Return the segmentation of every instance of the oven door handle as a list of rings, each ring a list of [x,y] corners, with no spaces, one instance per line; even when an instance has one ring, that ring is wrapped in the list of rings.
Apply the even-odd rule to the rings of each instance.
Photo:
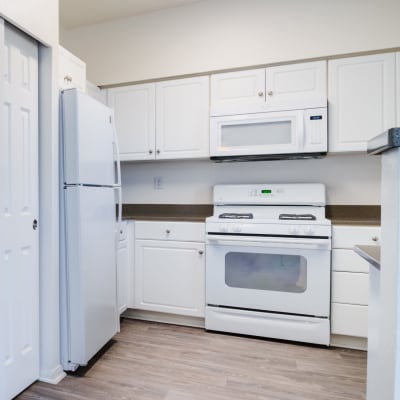
[[[330,239],[311,239],[289,238],[265,237],[236,236],[223,237],[216,235],[209,234],[207,237],[207,243],[209,244],[225,246],[265,246],[270,244],[280,247],[285,247],[289,248],[291,247],[311,249],[330,249],[331,247]]]

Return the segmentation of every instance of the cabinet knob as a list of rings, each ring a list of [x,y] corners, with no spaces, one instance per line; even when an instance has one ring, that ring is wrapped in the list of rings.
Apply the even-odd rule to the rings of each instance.
[[[377,236],[373,236],[372,239],[372,241],[377,242],[379,241],[379,238]]]
[[[204,251],[200,250],[198,252],[199,255],[203,255],[204,253]]]
[[[158,154],[160,154],[160,150],[159,149],[155,152]]]
[[[149,150],[149,151],[150,156],[153,152],[153,150]]]
[[[265,96],[264,95],[264,93],[265,92],[262,91],[258,92],[258,96],[261,97]]]
[[[273,96],[273,91],[268,91],[268,96]]]
[[[168,236],[171,232],[169,229],[166,229],[166,233]]]
[[[73,82],[72,81],[72,77],[68,75],[67,74],[64,78],[64,82],[65,81],[69,83]]]

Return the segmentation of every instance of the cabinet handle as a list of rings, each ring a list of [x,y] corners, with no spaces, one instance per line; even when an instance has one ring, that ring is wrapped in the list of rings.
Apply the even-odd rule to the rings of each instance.
[[[273,96],[273,91],[268,91],[268,95],[270,96]]]
[[[171,232],[169,229],[166,229],[166,233],[168,236]]]
[[[158,155],[159,154],[160,154],[161,151],[159,149],[156,151]]]
[[[150,156],[153,152],[153,150],[149,150],[149,151]]]
[[[204,253],[204,251],[200,250],[198,252],[199,255],[203,255]]]
[[[378,242],[379,238],[377,236],[373,236],[375,237],[372,237],[372,241],[377,242]]]
[[[69,82],[69,83],[72,82],[72,77],[67,75],[64,77],[64,81]]]
[[[265,92],[262,91],[258,92],[258,96],[261,97],[265,96],[264,95],[264,93]]]
[[[37,219],[34,219],[32,225],[33,230],[36,230],[38,227],[38,223]]]

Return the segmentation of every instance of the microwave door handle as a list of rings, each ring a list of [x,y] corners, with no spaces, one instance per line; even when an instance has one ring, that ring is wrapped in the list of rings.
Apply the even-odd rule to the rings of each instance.
[[[305,131],[306,133],[305,118],[304,111],[300,111],[296,118],[297,120],[298,140],[298,148],[301,153],[304,149],[305,145]]]

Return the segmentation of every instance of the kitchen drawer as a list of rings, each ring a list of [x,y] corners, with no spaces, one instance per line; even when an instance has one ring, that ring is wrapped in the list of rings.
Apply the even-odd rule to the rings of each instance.
[[[345,249],[332,249],[332,270],[335,271],[365,273],[369,273],[369,263],[353,251],[355,250]]]
[[[381,232],[380,227],[370,226],[335,226],[335,224],[332,228],[332,248],[352,249],[356,245],[380,245],[380,236]]]
[[[369,289],[369,275],[364,273],[338,272],[333,272],[332,277],[332,302],[337,303],[344,303],[360,305],[368,305]]]
[[[331,310],[331,333],[335,334],[351,336],[364,337],[368,337],[368,306],[332,303]]]
[[[135,238],[138,239],[161,240],[184,241],[188,241],[205,242],[205,224],[201,222],[171,222],[149,221],[137,221],[135,224]]]

